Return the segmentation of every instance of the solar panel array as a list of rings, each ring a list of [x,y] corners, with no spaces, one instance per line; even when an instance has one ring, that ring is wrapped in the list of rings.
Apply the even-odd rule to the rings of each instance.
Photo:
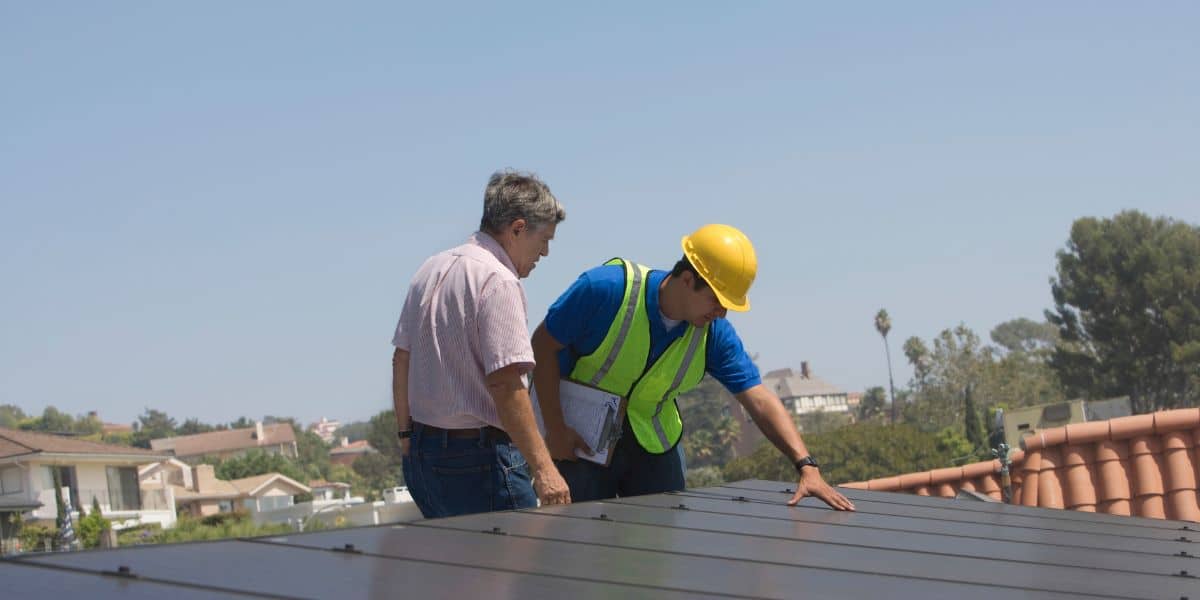
[[[284,536],[19,557],[0,562],[0,587],[5,597],[39,597],[76,592],[92,597],[187,599],[238,596],[349,598],[451,597],[456,598],[797,598],[1129,598],[1200,599],[1200,528],[1195,523],[1095,514],[857,490],[842,490],[858,507],[857,513],[836,513],[811,497],[796,507],[786,506],[791,484],[765,481],[746,481],[682,492],[384,526],[334,530]]]

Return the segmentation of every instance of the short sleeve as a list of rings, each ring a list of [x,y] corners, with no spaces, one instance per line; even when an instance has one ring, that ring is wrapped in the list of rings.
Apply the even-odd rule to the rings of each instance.
[[[609,265],[595,268],[583,273],[549,308],[544,322],[548,333],[559,343],[585,353],[595,350],[586,346],[598,345],[624,295],[624,268],[618,265]],[[598,330],[600,339],[594,339]]]
[[[513,365],[521,365],[524,371],[531,370],[535,364],[528,328],[526,299],[520,283],[515,280],[495,281],[480,298],[476,318],[480,357],[485,374],[490,374],[502,368]]]
[[[411,337],[411,333],[416,322],[417,316],[415,313],[419,306],[419,298],[413,299],[417,293],[416,286],[410,286],[396,326],[392,340],[392,345],[401,350],[410,351],[412,342]]]
[[[758,369],[746,351],[732,324],[722,318],[713,321],[710,328],[706,352],[706,371],[721,383],[732,394],[740,393],[761,383],[761,377]]]

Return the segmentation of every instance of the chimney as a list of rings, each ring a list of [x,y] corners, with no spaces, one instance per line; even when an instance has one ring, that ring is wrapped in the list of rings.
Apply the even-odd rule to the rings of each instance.
[[[196,493],[202,493],[215,489],[215,483],[216,479],[213,465],[203,464],[193,466],[193,479]]]
[[[255,421],[255,438],[261,446],[262,442],[263,444],[264,434],[263,425],[261,421]]]
[[[349,446],[349,442],[348,437],[342,437],[340,440],[340,446],[343,447],[347,447]]]
[[[801,379],[810,379],[810,374],[809,363],[806,361],[801,361]]]

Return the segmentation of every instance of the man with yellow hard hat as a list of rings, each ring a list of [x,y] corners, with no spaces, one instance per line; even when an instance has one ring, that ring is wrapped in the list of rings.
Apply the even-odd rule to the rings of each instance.
[[[756,275],[757,259],[751,242],[740,230],[727,225],[709,224],[682,239],[683,257],[670,272],[652,269],[618,258],[583,273],[553,304],[531,339],[535,357],[534,382],[546,430],[546,444],[569,488],[573,502],[683,490],[686,484],[678,446],[684,428],[675,398],[696,386],[707,372],[733,393],[768,439],[795,464],[800,483],[789,505],[811,494],[838,510],[854,510],[852,503],[823,480],[816,460],[809,454],[789,414],[778,397],[763,385],[759,374],[732,325],[724,318],[728,310],[747,311],[750,305],[747,294]],[[565,424],[557,382],[562,377],[628,398],[624,427],[608,466],[576,459],[575,449],[591,452],[578,433]]]

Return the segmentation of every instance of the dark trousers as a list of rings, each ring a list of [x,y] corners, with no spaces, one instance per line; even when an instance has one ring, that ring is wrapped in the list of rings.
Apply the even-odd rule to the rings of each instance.
[[[529,469],[524,458],[510,440],[498,440],[482,428],[478,437],[466,438],[450,436],[446,431],[430,428],[414,422],[409,455],[403,458],[403,473],[410,493],[425,518],[436,518],[484,512],[536,507],[537,498],[532,486]]]
[[[555,461],[556,465],[570,489],[572,502],[577,502],[677,491],[685,489],[684,468],[679,445],[663,454],[652,454],[641,448],[626,421],[624,432],[613,451],[612,459],[608,467],[584,460],[566,461]]]

